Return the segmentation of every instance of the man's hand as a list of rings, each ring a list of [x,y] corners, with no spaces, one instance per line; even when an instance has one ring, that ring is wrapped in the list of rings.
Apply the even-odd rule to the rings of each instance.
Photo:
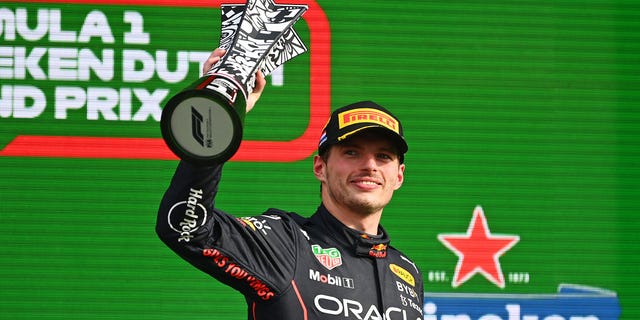
[[[266,84],[265,78],[261,71],[256,72],[256,81],[255,86],[253,90],[247,98],[246,105],[246,112],[248,113],[254,106],[259,99],[263,91]],[[205,74],[210,70],[213,65],[219,61],[222,56],[226,53],[226,50],[220,48],[216,48],[210,55],[203,65],[203,74]]]

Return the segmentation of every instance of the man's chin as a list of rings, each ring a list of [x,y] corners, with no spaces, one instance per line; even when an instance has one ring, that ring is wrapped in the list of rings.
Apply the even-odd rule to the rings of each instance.
[[[385,207],[379,203],[378,203],[367,198],[368,199],[359,199],[356,201],[352,202],[350,206],[354,212],[356,212],[363,216],[369,216],[379,212]]]

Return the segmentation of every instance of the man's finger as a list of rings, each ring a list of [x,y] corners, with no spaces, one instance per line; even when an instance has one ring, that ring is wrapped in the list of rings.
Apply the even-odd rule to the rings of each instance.
[[[205,74],[210,70],[213,65],[219,61],[222,56],[226,53],[226,50],[220,48],[216,48],[210,55],[204,63],[203,68],[203,74]]]

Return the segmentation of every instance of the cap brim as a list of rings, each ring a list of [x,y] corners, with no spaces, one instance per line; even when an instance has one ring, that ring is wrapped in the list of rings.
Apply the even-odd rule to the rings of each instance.
[[[383,134],[389,138],[397,148],[398,154],[402,155],[408,151],[408,146],[404,138],[397,133],[383,126],[377,125],[366,125],[355,130],[343,136],[343,141],[358,135],[365,132],[376,131]]]

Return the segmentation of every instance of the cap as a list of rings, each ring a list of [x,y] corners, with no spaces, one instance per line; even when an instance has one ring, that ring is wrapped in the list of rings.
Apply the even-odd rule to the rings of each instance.
[[[389,133],[397,148],[400,158],[403,159],[403,155],[407,152],[408,146],[403,136],[403,131],[401,123],[393,114],[383,107],[371,101],[361,101],[340,108],[334,111],[323,129],[318,147],[318,152],[323,153],[330,146],[338,143],[346,139],[351,135],[364,130],[376,129]]]

